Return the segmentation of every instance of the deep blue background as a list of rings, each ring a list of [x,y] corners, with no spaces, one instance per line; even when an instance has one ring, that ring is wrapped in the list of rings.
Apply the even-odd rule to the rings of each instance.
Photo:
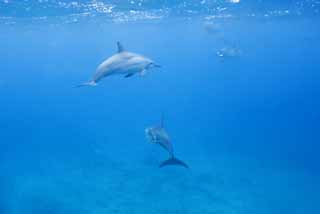
[[[22,28],[3,27],[1,34],[1,101],[1,142],[6,148],[25,146],[35,143],[44,148],[48,146],[58,147],[71,145],[84,146],[89,142],[109,136],[117,139],[115,145],[122,144],[141,148],[144,144],[143,131],[146,126],[158,121],[162,111],[166,116],[168,125],[183,149],[192,149],[188,142],[190,138],[196,138],[198,146],[227,145],[232,144],[233,150],[240,151],[261,152],[271,153],[280,157],[289,157],[293,161],[300,161],[307,167],[318,167],[314,163],[317,153],[319,106],[318,100],[319,90],[317,86],[319,79],[318,69],[319,33],[316,27],[316,20],[305,19],[295,20],[286,19],[282,20],[260,21],[246,19],[224,24],[226,38],[236,42],[242,48],[243,55],[237,58],[220,61],[215,54],[215,50],[221,46],[214,35],[207,33],[199,21],[188,22],[176,21],[153,24],[106,24],[98,28],[86,25],[51,27],[42,26],[29,30]],[[103,59],[116,51],[115,41],[121,40],[127,49],[145,54],[163,65],[163,69],[150,74],[144,78],[123,79],[118,77],[106,78],[97,88],[73,88],[79,83],[88,80],[97,66]],[[248,23],[252,28],[243,29]]]

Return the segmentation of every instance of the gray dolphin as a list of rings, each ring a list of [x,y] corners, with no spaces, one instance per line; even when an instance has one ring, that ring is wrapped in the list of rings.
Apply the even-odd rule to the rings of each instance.
[[[173,147],[170,140],[168,135],[164,128],[164,123],[162,118],[160,126],[150,127],[145,129],[145,132],[146,136],[150,143],[154,143],[159,145],[166,150],[169,154],[169,159],[162,162],[159,166],[159,167],[163,167],[169,165],[178,165],[182,166],[186,168],[190,168],[189,167],[186,163],[174,157]]]
[[[84,86],[96,86],[99,81],[104,78],[108,76],[115,75],[122,75],[126,78],[130,77],[138,73],[143,77],[149,69],[153,68],[160,67],[160,65],[158,65],[152,60],[141,55],[134,53],[126,51],[124,49],[120,42],[117,42],[117,46],[118,50],[117,53],[103,61],[97,68],[95,73],[91,79],[91,80],[82,84],[78,85],[79,87]]]

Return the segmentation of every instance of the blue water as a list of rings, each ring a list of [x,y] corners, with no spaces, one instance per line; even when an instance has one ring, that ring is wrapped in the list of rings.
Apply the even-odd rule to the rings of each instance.
[[[320,157],[320,124],[320,63],[320,4],[319,0],[283,1],[212,1],[148,1],[138,0],[130,1],[0,0],[0,214],[106,214],[146,213],[191,214],[280,214],[320,213]],[[125,78],[118,76],[104,78],[97,87],[77,88],[75,86],[89,79],[99,64],[117,51],[116,41],[121,41],[125,49],[148,56],[163,67],[159,70],[150,71],[145,77],[136,76]],[[177,157],[187,163],[191,169],[174,166],[159,169],[158,164],[169,156],[160,146],[148,143],[144,132],[145,128],[159,124],[164,114],[164,126],[170,136]]]

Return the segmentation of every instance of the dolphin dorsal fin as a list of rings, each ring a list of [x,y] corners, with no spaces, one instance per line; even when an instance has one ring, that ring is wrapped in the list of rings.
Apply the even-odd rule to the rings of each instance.
[[[124,51],[124,49],[121,43],[118,41],[117,43],[118,53],[120,53]]]
[[[161,117],[161,125],[160,123],[161,128],[164,128],[164,114],[162,112]]]

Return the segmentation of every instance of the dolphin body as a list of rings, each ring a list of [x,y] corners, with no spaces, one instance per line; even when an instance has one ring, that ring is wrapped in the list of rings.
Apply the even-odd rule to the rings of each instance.
[[[99,81],[108,76],[115,75],[122,75],[126,78],[130,77],[137,73],[144,77],[148,69],[159,67],[161,66],[155,63],[150,59],[138,54],[126,51],[124,49],[120,42],[117,42],[117,47],[118,49],[117,53],[103,61],[97,68],[95,73],[91,79],[91,80],[82,84],[78,85],[78,87],[85,86],[96,86]]]
[[[165,166],[172,165],[178,165],[182,166],[186,168],[190,168],[189,167],[187,164],[180,160],[176,158],[175,158],[172,145],[168,135],[164,128],[163,121],[163,119],[162,118],[161,125],[161,126],[150,127],[145,129],[145,132],[146,136],[150,143],[154,143],[159,145],[163,148],[168,152],[170,157],[166,160],[162,162],[159,166],[160,168]]]

